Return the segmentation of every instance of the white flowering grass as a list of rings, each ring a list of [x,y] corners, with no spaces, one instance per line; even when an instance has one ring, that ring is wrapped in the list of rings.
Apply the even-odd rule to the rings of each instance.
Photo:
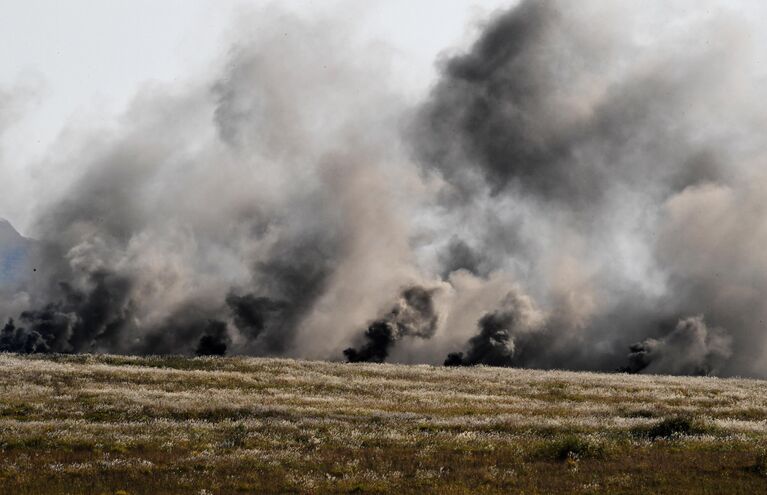
[[[767,447],[767,385],[757,380],[625,375],[487,368],[461,368],[309,362],[283,359],[90,356],[27,357],[4,354],[0,356],[0,493],[195,493],[374,492],[419,493],[592,492],[638,493],[650,485],[655,493],[736,491],[755,493],[765,486],[763,453]]]

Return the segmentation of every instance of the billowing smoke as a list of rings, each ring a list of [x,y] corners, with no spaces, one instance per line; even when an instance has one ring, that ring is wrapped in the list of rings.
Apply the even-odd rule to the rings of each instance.
[[[461,352],[450,353],[444,363],[448,366],[470,365],[507,366],[515,366],[524,365],[525,354],[530,351],[530,346],[542,339],[542,317],[529,298],[515,292],[511,292],[506,296],[501,309],[483,315],[478,322],[479,332],[468,340],[468,349],[465,354]]]
[[[755,192],[765,184],[761,168],[765,147],[756,130],[766,115],[758,106],[760,72],[752,28],[738,11],[713,3],[709,12],[692,3],[670,7],[657,3],[564,2],[527,1],[491,19],[470,49],[441,60],[441,77],[410,128],[422,168],[444,181],[437,203],[449,233],[471,242],[460,244],[436,234],[428,241],[441,244],[448,269],[463,268],[485,279],[494,272],[504,272],[541,310],[542,322],[533,334],[515,329],[515,312],[486,300],[481,309],[478,332],[446,350],[448,364],[488,364],[533,367],[683,373],[764,374],[764,331],[767,270],[760,253],[765,231],[765,203]]]
[[[644,371],[657,373],[703,375],[708,375],[718,372],[719,368],[731,355],[731,338],[720,329],[707,327],[702,316],[688,318],[680,321],[673,331],[660,339],[651,338],[631,346],[631,352],[629,356],[630,363],[625,371],[632,372],[639,372]]]
[[[255,340],[259,338],[265,329],[273,325],[275,320],[280,317],[281,310],[284,308],[284,304],[270,299],[267,297],[257,297],[252,294],[248,294],[241,296],[234,294],[229,294],[226,299],[227,304],[231,309],[235,326],[243,333],[251,339]]]
[[[27,331],[27,329],[17,327],[12,319],[9,319],[0,332],[0,351],[7,352],[27,353],[27,354],[48,352],[51,350],[42,336],[35,331]]]
[[[371,323],[364,333],[364,343],[357,348],[348,348],[344,350],[344,354],[349,362],[384,362],[389,355],[391,347],[404,338],[413,337],[424,339],[430,339],[436,330],[438,319],[432,299],[432,291],[416,286],[404,290],[394,307],[381,318]]]
[[[23,311],[19,318],[24,327],[17,327],[10,320],[3,331],[4,340],[2,345],[5,350],[17,350],[27,352],[92,352],[98,350],[97,343],[108,346],[117,337],[117,333],[128,324],[130,313],[130,302],[127,295],[130,288],[129,281],[110,272],[102,270],[89,274],[88,287],[82,290],[75,288],[64,282],[60,284],[58,294],[60,299],[45,305],[40,308]]]
[[[37,167],[53,176],[36,196],[52,198],[34,206],[37,216],[28,241],[6,234],[25,250],[0,249],[2,257],[17,256],[26,277],[4,276],[0,304],[2,350],[24,352],[86,352],[273,355],[360,361],[509,366],[664,373],[766,376],[767,219],[764,78],[759,16],[737,10],[758,7],[716,2],[636,2],[525,0],[486,19],[472,45],[443,53],[438,64],[439,75],[426,98],[414,104],[400,94],[383,49],[359,43],[349,25],[332,18],[303,19],[271,8],[243,18],[226,58],[206,76],[179,84],[148,84],[119,119],[104,128],[70,129]]]
[[[399,212],[388,206],[400,190],[406,195],[411,173],[400,176],[391,143],[396,140],[403,104],[386,85],[386,58],[369,47],[351,48],[354,34],[329,19],[306,20],[272,8],[244,17],[234,43],[213,77],[175,85],[147,85],[120,119],[107,129],[70,129],[47,162],[35,165],[55,173],[61,192],[37,207],[38,217],[32,229],[35,259],[24,265],[26,285],[10,287],[4,276],[0,316],[4,316],[3,350],[23,352],[82,352],[284,355],[308,356],[316,341],[338,348],[379,302],[374,295],[417,276],[407,261],[407,231],[399,225]],[[356,284],[357,309],[341,313],[324,299],[340,299],[351,280],[369,278],[370,284]],[[368,256],[389,263],[389,276],[380,276]],[[17,247],[9,245],[0,253],[8,264]],[[367,245],[373,239],[386,238],[380,249]],[[298,335],[303,327],[313,329],[306,335]],[[32,276],[25,267],[39,267]]]

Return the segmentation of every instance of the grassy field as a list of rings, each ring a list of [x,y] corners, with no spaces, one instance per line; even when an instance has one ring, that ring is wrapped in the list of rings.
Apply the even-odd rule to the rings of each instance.
[[[270,359],[218,358],[142,358],[107,356],[23,357],[0,354],[0,494],[78,493],[105,494],[376,493],[766,493],[767,485],[767,383],[761,381],[533,371],[511,369],[339,364]]]

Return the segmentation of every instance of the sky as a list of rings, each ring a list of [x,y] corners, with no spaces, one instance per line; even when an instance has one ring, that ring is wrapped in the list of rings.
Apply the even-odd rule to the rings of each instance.
[[[254,11],[269,5],[268,1],[190,0],[74,0],[63,2],[52,0],[0,1],[0,90],[10,88],[25,95],[0,137],[0,179],[15,184],[14,190],[0,199],[0,218],[7,218],[23,233],[31,220],[30,202],[25,198],[48,171],[35,167],[68,127],[95,126],[119,115],[143,85],[155,82],[174,82],[204,74],[228,47],[234,25],[243,12]],[[427,91],[436,74],[435,59],[446,49],[465,47],[475,35],[479,22],[495,10],[516,3],[508,0],[400,0],[332,1],[287,0],[278,3],[280,8],[310,16],[327,14],[354,25],[361,41],[383,45],[390,51],[400,89],[417,98]]]

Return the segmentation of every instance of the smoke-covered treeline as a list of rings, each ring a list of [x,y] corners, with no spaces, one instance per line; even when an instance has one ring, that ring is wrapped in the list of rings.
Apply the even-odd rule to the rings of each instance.
[[[356,44],[349,26],[331,18],[308,20],[271,10],[243,20],[238,37],[213,77],[174,86],[147,86],[113,128],[83,130],[44,166],[76,170],[59,196],[41,205],[34,233],[37,272],[27,285],[8,294],[0,307],[7,322],[0,336],[2,350],[24,351],[281,355],[310,358],[514,366],[690,374],[767,375],[765,355],[767,205],[761,129],[765,122],[758,23],[724,3],[685,3],[528,0],[490,17],[471,46],[444,54],[438,63],[440,75],[426,99],[413,105],[400,96],[383,52]]]

